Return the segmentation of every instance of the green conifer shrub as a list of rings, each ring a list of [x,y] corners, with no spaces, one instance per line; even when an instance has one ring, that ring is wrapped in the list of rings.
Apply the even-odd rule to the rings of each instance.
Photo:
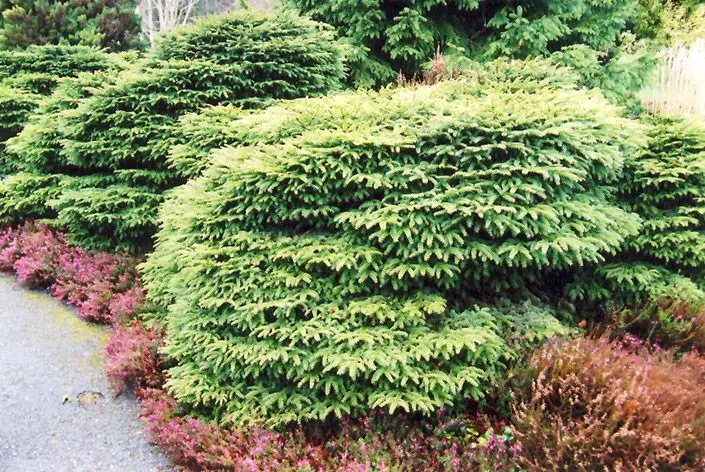
[[[183,135],[183,144],[178,145],[171,149],[168,158],[170,168],[186,179],[197,177],[208,167],[210,155],[213,150],[238,143],[240,139],[239,129],[232,127],[238,118],[248,113],[241,108],[229,106],[216,106],[207,108],[198,113],[186,114],[181,120],[179,133]]]
[[[112,55],[93,48],[80,46],[59,46],[48,45],[44,46],[31,46],[22,50],[0,50],[0,80],[22,74],[38,73],[45,74],[55,77],[70,77],[82,72],[98,71],[113,68],[119,69],[125,59],[125,56]]]
[[[22,51],[0,51],[0,174],[10,174],[16,170],[15,159],[6,155],[4,149],[6,141],[20,132],[30,117],[35,111],[44,96],[50,95],[55,87],[66,77],[73,77],[83,72],[106,70],[116,71],[125,66],[129,57],[119,57],[86,47],[56,46],[34,46]]]
[[[106,87],[81,103],[61,124],[66,133],[59,153],[62,164],[74,169],[71,184],[54,202],[58,213],[58,224],[67,229],[74,242],[95,248],[125,248],[136,251],[148,248],[156,228],[156,212],[166,190],[185,181],[183,177],[168,167],[167,156],[170,148],[181,142],[178,117],[209,105],[226,104],[246,108],[261,107],[274,100],[323,94],[338,86],[343,73],[340,54],[329,27],[288,13],[271,17],[246,11],[203,20],[165,35],[146,59],[136,68],[121,75],[114,84]]]
[[[17,133],[21,129],[28,117],[37,106],[41,98],[39,95],[26,90],[0,85],[0,142],[3,142]]]
[[[49,95],[58,84],[60,80],[60,77],[45,73],[24,73],[4,79],[1,83],[5,86],[16,89],[20,89],[44,96]]]
[[[82,99],[89,97],[96,90],[114,80],[115,72],[82,73],[75,77],[63,79],[52,95],[41,100],[34,113],[30,116],[19,134],[6,141],[6,158],[13,173],[0,181],[0,223],[18,223],[30,220],[52,219],[56,217],[56,212],[47,203],[56,199],[71,180],[71,174],[79,170],[62,162],[60,154],[61,142],[65,137],[62,124],[78,105]]]
[[[0,0],[0,48],[4,49],[25,48],[30,45],[65,44],[91,46],[112,51],[122,51],[140,47],[142,42],[139,36],[140,26],[135,0],[57,0],[53,1],[35,0]]]
[[[242,129],[237,119],[247,114],[246,110],[230,106],[216,106],[206,108],[200,112],[186,115],[182,118],[179,133],[183,135],[183,143],[172,148],[168,158],[170,167],[182,176],[190,179],[199,175],[208,167],[211,153],[221,147],[239,145],[261,137],[251,135],[247,129]],[[503,86],[521,90],[525,92],[536,91],[544,87],[556,87],[573,88],[582,81],[580,75],[570,68],[560,65],[560,61],[555,61],[556,65],[540,60],[518,62],[496,61],[486,64],[472,62],[460,73],[465,77],[472,79],[478,86],[485,84],[489,85],[498,80],[503,80]],[[452,78],[455,72],[447,70],[437,78],[441,80]]]
[[[614,103],[628,106],[632,110],[638,110],[641,104],[637,95],[647,84],[657,63],[655,50],[649,45],[644,42],[638,42],[629,46],[623,45],[619,47],[612,48],[608,54],[582,44],[566,47],[550,55],[550,60],[555,64],[568,66],[574,69],[581,77],[581,85],[587,88],[600,88],[608,99]]]
[[[465,398],[480,396],[518,348],[561,330],[547,311],[513,306],[498,309],[479,305],[472,296],[506,293],[507,288],[551,272],[601,262],[639,228],[638,218],[609,203],[601,187],[620,175],[624,153],[638,143],[639,129],[596,91],[575,91],[575,75],[564,69],[557,70],[538,60],[527,63],[501,62],[465,78],[434,85],[290,101],[238,119],[227,127],[242,145],[218,150],[201,176],[176,189],[163,205],[156,249],[143,266],[143,277],[152,303],[166,308],[167,352],[178,364],[169,372],[168,389],[186,407],[225,423],[263,422],[270,425],[366,413],[375,408],[427,413]]]
[[[628,241],[627,250],[636,257],[664,266],[684,275],[702,276],[705,265],[705,124],[676,118],[655,118],[649,133],[648,147],[634,159],[627,161],[625,180],[619,187],[619,196],[625,203],[625,208],[640,215],[644,221],[644,226],[637,236]]]
[[[624,209],[640,216],[644,225],[637,235],[628,239],[617,260],[580,276],[570,290],[572,298],[600,301],[611,299],[631,307],[666,299],[689,303],[697,310],[705,301],[705,285],[703,280],[705,263],[705,128],[704,124],[671,117],[653,117],[647,120],[650,124],[647,147],[626,161],[624,179],[617,184],[618,197]]]
[[[286,0],[289,4],[314,18],[334,25],[349,43],[348,61],[353,82],[362,87],[391,82],[400,70],[405,75],[416,75],[439,47],[446,56],[466,56],[486,58],[544,56],[573,44],[583,44],[597,51],[606,51],[612,48],[620,33],[634,16],[637,0],[543,0],[528,2],[515,0],[500,2],[485,0],[432,0],[420,2],[333,0]]]

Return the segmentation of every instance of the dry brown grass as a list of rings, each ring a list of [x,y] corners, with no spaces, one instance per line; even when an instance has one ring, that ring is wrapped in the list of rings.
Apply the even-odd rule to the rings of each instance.
[[[699,116],[705,118],[705,37],[693,42],[690,46],[680,45],[665,49],[661,54],[661,64],[656,71],[652,85],[642,92],[642,100],[645,106],[653,111],[661,114]]]

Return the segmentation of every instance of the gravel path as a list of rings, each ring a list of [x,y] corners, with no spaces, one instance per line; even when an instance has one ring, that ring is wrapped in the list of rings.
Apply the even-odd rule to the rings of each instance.
[[[142,432],[136,402],[126,398],[113,399],[103,372],[103,345],[107,338],[103,329],[82,322],[68,309],[46,295],[18,288],[13,279],[0,275],[0,472],[145,472],[170,470],[165,459],[148,445]],[[93,394],[78,395],[85,391],[100,392],[105,397]]]

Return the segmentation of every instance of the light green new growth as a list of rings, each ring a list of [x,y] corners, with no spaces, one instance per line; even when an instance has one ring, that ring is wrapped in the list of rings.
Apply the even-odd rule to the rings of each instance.
[[[263,422],[270,424],[366,413],[375,408],[428,413],[469,396],[478,397],[520,347],[563,330],[547,311],[529,307],[483,308],[470,296],[482,287],[484,296],[550,272],[603,261],[637,231],[639,219],[609,203],[601,187],[620,175],[624,154],[639,141],[640,130],[598,93],[574,90],[570,72],[536,61],[526,63],[497,63],[466,78],[425,87],[343,94],[324,98],[295,100],[238,119],[226,126],[227,141],[243,145],[217,151],[203,176],[176,190],[161,209],[162,225],[155,252],[142,267],[150,300],[167,308],[167,353],[179,363],[170,372],[169,389],[183,405],[227,423]],[[198,158],[180,161],[196,175]]]

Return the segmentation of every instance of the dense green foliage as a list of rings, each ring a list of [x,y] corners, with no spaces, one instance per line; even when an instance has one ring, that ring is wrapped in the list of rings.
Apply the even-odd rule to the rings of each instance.
[[[41,101],[34,114],[30,116],[21,132],[6,142],[6,150],[14,172],[0,182],[0,223],[14,223],[31,220],[55,218],[56,213],[49,203],[60,196],[63,191],[73,182],[72,176],[80,170],[69,165],[60,157],[61,141],[66,138],[65,123],[75,111],[81,100],[89,97],[97,90],[115,80],[115,71],[106,72],[86,73],[73,77],[64,79],[51,96]]]
[[[342,73],[339,51],[327,26],[286,13],[271,17],[244,12],[207,19],[164,36],[145,61],[78,103],[76,108],[56,116],[38,118],[14,145],[18,160],[28,171],[43,174],[58,172],[72,175],[52,204],[57,211],[57,224],[67,229],[75,242],[94,248],[122,247],[137,251],[148,248],[156,228],[156,211],[163,198],[162,192],[185,181],[180,175],[169,168],[166,158],[170,148],[184,140],[179,131],[179,117],[208,105],[225,103],[244,108],[261,107],[274,100],[321,94],[338,87]]]
[[[75,76],[82,72],[105,70],[117,70],[125,65],[123,58],[117,57],[86,47],[56,46],[35,46],[23,51],[0,51],[0,161],[0,174],[7,174],[13,170],[4,151],[5,141],[19,133],[27,121],[37,108],[43,96],[49,95],[63,78]]]
[[[641,43],[624,44],[611,50],[609,55],[583,45],[568,46],[550,56],[550,60],[554,63],[571,67],[580,75],[582,86],[589,88],[600,88],[608,99],[614,103],[627,106],[633,110],[640,109],[640,104],[637,95],[647,83],[656,64],[655,50]]]
[[[638,8],[632,27],[633,31],[641,37],[653,38],[662,43],[667,44],[682,41],[688,42],[697,37],[701,37],[705,30],[705,6],[703,0],[638,0]]]
[[[209,165],[211,152],[219,148],[237,144],[243,139],[241,132],[236,126],[236,119],[248,113],[240,108],[228,106],[216,106],[207,108],[198,113],[185,115],[182,119],[179,133],[183,135],[183,143],[172,148],[168,157],[170,167],[181,176],[189,179],[200,175]]]
[[[28,91],[3,85],[0,89],[0,142],[4,141],[13,136],[21,129],[28,117],[36,107],[40,99],[38,95]]]
[[[572,297],[595,300],[614,299],[632,306],[666,298],[684,301],[699,306],[705,299],[702,282],[705,263],[705,127],[700,123],[664,117],[648,119],[650,126],[648,144],[642,151],[627,161],[624,178],[618,186],[618,196],[625,210],[638,214],[643,220],[643,227],[636,236],[629,238],[617,261],[599,268],[593,273],[583,275],[572,289]]]
[[[620,33],[634,16],[637,0],[539,0],[530,2],[516,1],[498,2],[487,0],[467,0],[408,2],[385,1],[365,2],[354,0],[288,0],[288,3],[319,20],[335,25],[350,44],[348,59],[354,83],[364,86],[388,82],[400,71],[408,75],[418,74],[423,64],[429,60],[438,47],[448,56],[469,56],[477,58],[545,56],[572,44],[582,44],[597,51],[607,51],[613,47]]]
[[[57,78],[74,76],[81,72],[86,72],[104,70],[110,68],[121,68],[122,58],[116,55],[110,55],[93,48],[80,46],[31,46],[26,49],[13,51],[0,51],[0,81],[17,75],[34,74],[45,74]]]
[[[630,253],[638,257],[667,267],[685,275],[691,274],[700,276],[705,265],[705,125],[680,119],[663,118],[655,120],[649,134],[648,147],[633,160],[629,160],[625,175],[625,180],[619,188],[620,197],[624,200],[627,209],[642,216],[644,225],[638,236],[629,240],[627,248]]]
[[[121,51],[140,46],[139,28],[139,19],[135,12],[136,0],[61,0],[57,1],[35,0],[0,0],[0,49],[24,48],[31,45],[64,44],[94,46],[114,51]]]
[[[170,373],[169,388],[180,402],[226,422],[283,422],[364,413],[376,407],[427,413],[468,396],[478,397],[516,349],[513,340],[561,331],[559,324],[542,309],[511,306],[502,309],[482,308],[471,297],[474,287],[487,296],[554,271],[602,261],[638,229],[638,220],[608,202],[601,188],[620,174],[624,152],[638,142],[639,130],[598,93],[574,90],[577,79],[568,69],[558,70],[541,61],[493,63],[461,80],[414,88],[343,94],[324,98],[292,101],[235,120],[226,128],[242,146],[218,150],[203,175],[178,189],[164,205],[156,249],[143,268],[151,301],[168,308],[167,352],[179,363]],[[212,124],[228,115],[227,109],[210,112]]]
[[[12,172],[12,167],[5,155],[4,150],[4,142],[9,138],[16,135],[22,128],[27,119],[35,109],[40,101],[41,97],[33,92],[0,83],[0,176]]]

